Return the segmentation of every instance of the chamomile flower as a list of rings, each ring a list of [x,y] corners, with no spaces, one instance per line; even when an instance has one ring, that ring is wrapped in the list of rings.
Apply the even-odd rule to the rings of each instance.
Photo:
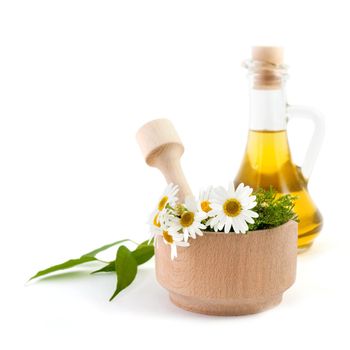
[[[211,206],[213,201],[214,187],[210,186],[205,189],[206,190],[201,190],[199,196],[199,201],[200,209],[204,212],[206,213],[208,219],[205,223],[208,228],[210,225],[212,229],[213,227],[216,232],[218,230],[214,227],[218,226],[216,225],[211,226],[211,223],[212,219],[210,216],[211,211],[212,213],[212,208]]]
[[[256,206],[256,196],[251,195],[253,190],[252,188],[241,183],[235,191],[233,183],[230,183],[226,191],[223,187],[219,187],[214,190],[213,198],[212,209],[208,214],[212,217],[210,221],[210,226],[216,231],[224,229],[224,233],[229,233],[232,226],[235,233],[245,233],[248,231],[248,227],[247,223],[254,223],[254,218],[258,217],[257,213],[251,210]]]
[[[179,189],[177,185],[171,183],[168,184],[158,202],[156,209],[152,212],[148,223],[150,224],[151,238],[152,238],[156,235],[161,231],[161,226],[169,220],[169,215],[167,215],[166,206],[168,204],[174,206],[177,199],[176,195]]]
[[[150,240],[156,236],[157,235],[161,235],[162,233],[162,226],[164,226],[165,221],[166,211],[158,212],[160,211],[156,210],[151,213],[148,224],[149,224],[150,230],[151,235]]]
[[[163,230],[162,233],[163,240],[165,244],[170,245],[171,249],[171,259],[174,260],[177,256],[177,247],[179,246],[184,247],[188,247],[189,243],[184,241],[183,239],[183,235],[171,229],[167,230]]]
[[[198,235],[203,236],[202,230],[206,229],[206,226],[201,222],[208,216],[203,212],[198,209],[198,204],[193,197],[186,197],[185,202],[185,206],[186,210],[184,210],[180,217],[174,217],[171,219],[172,223],[172,228],[177,232],[181,231],[184,237],[184,241],[187,242],[189,237],[194,238]]]
[[[174,216],[171,212],[171,211],[165,209],[161,212],[155,213],[153,212],[150,217],[149,223],[150,231],[150,235],[151,233],[149,240],[150,241],[158,236],[162,236],[163,235],[163,231],[170,231],[171,227],[171,221]]]
[[[211,206],[213,191],[213,187],[211,186],[210,185],[207,189],[203,190],[200,191],[199,198],[199,203],[200,207],[203,212],[208,213],[212,210]]]
[[[179,188],[178,186],[173,184],[174,183],[169,183],[171,184],[168,184],[158,202],[157,209],[160,212],[164,210],[167,204],[174,205],[177,200],[176,194],[178,193]]]

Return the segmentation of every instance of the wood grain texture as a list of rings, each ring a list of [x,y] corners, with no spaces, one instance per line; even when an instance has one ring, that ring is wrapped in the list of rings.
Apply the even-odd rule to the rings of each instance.
[[[190,241],[190,248],[178,248],[178,257],[173,262],[170,257],[170,247],[164,243],[162,239],[157,239],[156,250],[156,273],[158,282],[169,291],[173,303],[187,310],[206,314],[219,315],[241,315],[259,312],[276,305],[281,301],[283,292],[294,283],[296,274],[297,248],[297,223],[291,221],[281,226],[273,229],[250,232],[245,235],[239,234],[209,233]]]
[[[156,119],[146,124],[138,130],[136,137],[142,152],[148,165],[158,168],[163,174],[168,184],[169,183],[173,183],[179,186],[178,199],[183,202],[186,196],[192,196],[192,192],[189,186],[182,170],[180,161],[181,157],[184,152],[184,147],[179,136],[176,131],[172,123],[166,119]]]

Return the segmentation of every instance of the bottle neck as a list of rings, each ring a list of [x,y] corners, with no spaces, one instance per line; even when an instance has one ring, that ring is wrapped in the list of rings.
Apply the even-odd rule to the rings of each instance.
[[[263,88],[257,85],[254,80],[250,93],[250,129],[246,152],[250,162],[256,167],[262,168],[265,173],[274,173],[279,172],[281,168],[286,166],[286,164],[290,164],[291,160],[286,130],[287,123],[286,106],[286,96],[283,82],[276,84],[271,88]]]
[[[261,131],[261,130],[270,131],[276,131],[285,130],[287,125],[286,104],[286,99],[284,85],[283,83],[279,88],[269,89],[261,89],[252,87],[250,91],[250,130]]]

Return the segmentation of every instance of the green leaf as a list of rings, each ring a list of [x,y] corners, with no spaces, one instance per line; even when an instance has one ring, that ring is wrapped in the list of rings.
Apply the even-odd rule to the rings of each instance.
[[[117,278],[117,286],[115,291],[109,300],[112,301],[119,293],[130,285],[134,280],[137,273],[137,262],[133,256],[131,251],[125,246],[120,246],[118,250],[116,255],[115,266]]]
[[[118,244],[128,241],[131,241],[128,239],[123,239],[125,240],[120,240],[103,246],[90,252],[83,255],[79,258],[75,259],[72,259],[60,264],[56,265],[55,265],[44,270],[39,271],[38,273],[30,278],[29,281],[36,278],[43,276],[47,274],[61,270],[68,269],[75,266],[88,262],[96,260],[99,260],[94,257],[98,254],[98,253]]]
[[[148,244],[149,240],[142,242],[135,250],[131,252],[138,265],[141,265],[151,259],[154,255],[154,247],[152,244]],[[115,271],[115,267],[116,265],[115,261],[112,261],[102,268],[94,271],[91,274],[106,272],[111,272]]]
[[[150,239],[152,240],[146,239],[148,240],[144,241],[137,246],[137,248],[140,248],[142,246],[149,246],[149,245],[153,246],[154,240],[154,238]]]
[[[112,261],[102,268],[94,271],[90,273],[92,274],[104,272],[111,272],[115,271],[115,261]]]
[[[48,274],[54,272],[61,270],[68,269],[75,266],[89,262],[96,260],[98,260],[94,257],[90,256],[83,256],[80,258],[76,259],[72,259],[60,264],[56,265],[55,265],[44,270],[39,271],[36,275],[32,276],[29,280],[43,276]]]
[[[132,253],[132,254],[138,265],[140,265],[146,262],[152,258],[154,254],[154,246],[152,245],[144,245],[140,244]]]
[[[83,255],[82,257],[90,256],[94,257],[99,253],[112,247],[118,244],[128,241],[131,241],[128,239],[123,239],[103,246],[90,252]]]
[[[154,251],[153,238],[151,241],[147,240],[139,244],[135,250],[131,252],[138,265],[141,265],[151,259],[154,255]],[[92,272],[91,274],[99,273],[104,272],[111,272],[115,271],[116,264],[115,261],[111,261],[113,262],[110,262],[102,268],[99,269]]]

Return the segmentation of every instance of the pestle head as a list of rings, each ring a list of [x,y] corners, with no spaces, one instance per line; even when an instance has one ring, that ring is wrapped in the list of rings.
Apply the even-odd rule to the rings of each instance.
[[[148,165],[158,168],[164,176],[168,184],[172,183],[179,186],[178,199],[183,202],[187,196],[192,196],[191,190],[183,173],[180,162],[180,158],[184,152],[184,147],[179,136],[176,131],[172,123],[166,119],[157,119],[146,124],[139,129],[136,135],[137,140],[146,161]]]
[[[166,119],[157,119],[149,122],[142,126],[138,131],[136,135],[137,141],[144,156],[146,163],[151,166],[157,166],[159,158],[171,154],[171,156],[180,159],[184,151],[184,147],[179,136],[170,120]]]

